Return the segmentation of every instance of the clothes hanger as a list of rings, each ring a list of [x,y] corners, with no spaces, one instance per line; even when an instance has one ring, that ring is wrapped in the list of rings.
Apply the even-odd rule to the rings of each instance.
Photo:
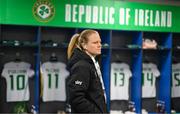
[[[143,59],[143,63],[150,63],[150,58],[148,56],[144,56]]]
[[[57,55],[56,57],[56,53],[53,52],[50,57],[49,61],[53,62],[57,62],[58,60]]]
[[[115,62],[119,63],[123,63],[123,62],[120,57],[119,54],[116,54],[115,57],[116,58]]]
[[[20,53],[18,52],[16,52],[15,56],[15,60],[13,61],[18,62],[22,61],[21,60],[20,57]]]

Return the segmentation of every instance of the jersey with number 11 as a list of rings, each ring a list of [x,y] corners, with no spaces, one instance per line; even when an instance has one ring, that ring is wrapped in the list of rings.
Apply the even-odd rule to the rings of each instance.
[[[69,74],[69,73],[66,69],[66,65],[64,63],[60,62],[46,62],[42,64],[41,69],[43,84],[43,100],[44,102],[51,101],[65,101],[66,99],[66,79]]]

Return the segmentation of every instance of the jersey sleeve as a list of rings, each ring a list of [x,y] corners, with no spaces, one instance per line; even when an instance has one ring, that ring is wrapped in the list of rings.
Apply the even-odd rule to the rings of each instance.
[[[7,73],[7,69],[5,68],[2,70],[2,74],[1,72],[2,77],[5,77]]]
[[[128,64],[127,63],[127,67],[124,67],[128,70],[126,72],[130,79],[131,76],[132,78],[132,73],[130,68]]]
[[[70,76],[69,75],[69,72],[66,68],[66,64],[64,63],[59,62],[59,67],[61,72],[62,70],[62,74],[66,77]]]
[[[64,73],[66,77],[68,77],[70,73],[69,72],[69,71],[65,69],[65,72]]]
[[[160,75],[159,68],[158,70],[157,65],[154,64],[152,67],[153,69],[153,71],[156,77],[159,77]]]
[[[7,71],[9,70],[7,70],[9,66],[10,63],[6,63],[5,65],[4,63],[4,67],[1,74],[3,78],[4,77],[5,78],[8,72]]]
[[[21,62],[21,67],[24,67],[27,71],[27,76],[31,78],[32,77],[36,74],[35,73],[33,69],[31,69],[31,64],[26,62]]]
[[[130,79],[131,76],[132,78],[132,73],[130,69],[127,69],[127,73]]]
[[[28,75],[29,77],[33,77],[35,74],[34,70],[30,69],[28,69]]]

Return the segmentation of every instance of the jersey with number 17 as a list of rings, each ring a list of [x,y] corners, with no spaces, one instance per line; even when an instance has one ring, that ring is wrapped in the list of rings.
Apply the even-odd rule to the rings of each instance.
[[[2,76],[6,79],[7,89],[7,102],[11,102],[24,101],[28,101],[30,97],[29,87],[28,78],[33,76],[34,74],[34,72],[31,68],[30,70],[31,65],[29,63],[23,62],[9,62],[4,65],[4,68],[2,72]]]

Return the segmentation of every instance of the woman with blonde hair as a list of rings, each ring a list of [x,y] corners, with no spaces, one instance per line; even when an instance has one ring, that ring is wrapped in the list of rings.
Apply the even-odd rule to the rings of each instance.
[[[70,103],[72,112],[75,113],[107,113],[106,104],[106,97],[104,85],[101,73],[98,62],[96,62],[96,56],[101,54],[101,40],[98,32],[94,30],[84,30],[79,34],[75,34],[71,39],[68,48],[67,52],[68,60],[68,68],[70,71],[70,78],[67,85],[68,91],[68,102]]]

